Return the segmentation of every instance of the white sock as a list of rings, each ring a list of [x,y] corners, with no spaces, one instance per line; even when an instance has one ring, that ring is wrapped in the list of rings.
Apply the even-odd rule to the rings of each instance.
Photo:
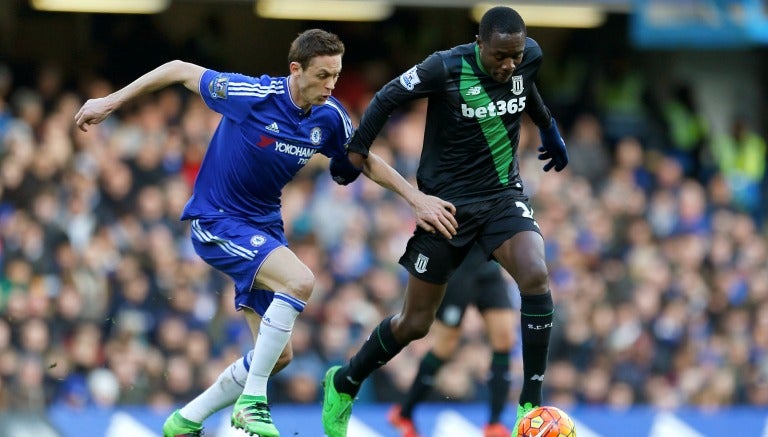
[[[265,312],[260,325],[259,332],[254,349],[254,356],[243,392],[243,394],[259,396],[266,396],[267,388],[267,381],[280,355],[290,339],[293,326],[296,318],[305,305],[305,303],[291,296],[281,293],[275,293],[274,299]]]
[[[214,383],[198,396],[180,409],[179,413],[183,417],[194,422],[201,423],[208,417],[221,409],[234,403],[242,392],[246,380],[248,376],[250,362],[252,361],[253,349],[243,357],[235,361],[222,372]]]

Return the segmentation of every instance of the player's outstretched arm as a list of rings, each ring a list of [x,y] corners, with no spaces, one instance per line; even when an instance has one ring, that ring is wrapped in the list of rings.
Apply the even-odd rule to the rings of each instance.
[[[75,123],[83,131],[87,131],[87,125],[100,123],[123,104],[134,98],[163,88],[176,83],[180,83],[190,90],[199,94],[199,80],[206,68],[179,60],[175,60],[164,64],[145,74],[123,88],[102,98],[90,99],[80,108],[75,117]]]
[[[367,177],[381,186],[400,195],[410,204],[414,211],[417,221],[417,225],[429,232],[439,232],[449,239],[455,234],[458,224],[454,216],[456,211],[454,205],[437,197],[425,194],[414,187],[394,169],[381,158],[373,153],[369,153],[368,158],[362,160],[363,172]],[[355,152],[350,152],[350,159],[353,163],[358,161]]]
[[[553,168],[558,172],[562,171],[568,164],[568,156],[566,146],[564,141],[558,130],[557,123],[544,103],[534,83],[528,95],[528,104],[526,108],[526,112],[537,126],[539,128],[542,144],[538,149],[539,154],[538,160],[549,161],[544,165],[543,170],[548,171]]]

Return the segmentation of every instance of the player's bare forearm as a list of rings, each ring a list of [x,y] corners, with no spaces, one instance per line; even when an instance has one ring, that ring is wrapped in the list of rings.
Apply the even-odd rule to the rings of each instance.
[[[87,125],[99,123],[105,119],[113,112],[125,103],[139,96],[153,92],[176,83],[181,83],[188,89],[199,94],[198,83],[205,69],[197,65],[177,60],[174,60],[164,64],[145,74],[119,90],[102,98],[90,99],[81,107],[75,117],[76,124],[83,131],[87,131]]]
[[[374,153],[370,153],[368,157],[361,160],[356,158],[363,156],[353,152],[349,152],[349,158],[352,163],[357,165],[357,161],[361,161],[364,175],[381,186],[403,197],[413,207],[413,200],[417,194],[418,190],[414,187],[393,168],[380,157]]]
[[[193,92],[199,94],[199,80],[205,70],[203,67],[190,63],[178,60],[174,60],[166,63],[143,75],[130,84],[115,93],[121,103],[130,100],[135,97],[155,91],[176,83],[180,83]]]
[[[363,172],[367,177],[381,186],[399,195],[409,203],[414,211],[418,225],[429,232],[438,232],[450,239],[456,232],[458,225],[454,216],[455,212],[454,205],[437,197],[428,195],[420,191],[411,184],[381,158],[374,153],[370,153],[363,163]]]

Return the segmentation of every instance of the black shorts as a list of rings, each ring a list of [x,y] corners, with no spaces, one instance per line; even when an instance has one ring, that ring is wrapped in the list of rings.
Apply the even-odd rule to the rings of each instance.
[[[460,326],[467,307],[473,303],[481,313],[489,309],[511,309],[512,305],[509,293],[509,287],[501,272],[501,267],[495,262],[488,260],[479,245],[474,245],[465,259],[448,282],[445,296],[437,312],[437,319],[447,326],[456,327]]]
[[[534,219],[532,209],[528,202],[528,197],[518,190],[511,190],[503,197],[457,206],[456,219],[459,226],[457,233],[450,241],[438,233],[433,234],[418,227],[408,242],[405,252],[399,261],[411,274],[420,279],[435,284],[445,284],[450,278],[475,243],[480,246],[487,259],[492,259],[492,252],[504,242],[520,232],[527,231],[541,232]]]

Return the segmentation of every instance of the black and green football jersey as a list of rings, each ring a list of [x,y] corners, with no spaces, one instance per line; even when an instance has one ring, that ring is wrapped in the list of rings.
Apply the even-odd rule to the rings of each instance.
[[[422,62],[388,83],[379,91],[364,115],[359,128],[350,145],[350,150],[367,149],[395,108],[415,99],[428,98],[428,104],[424,142],[417,178],[420,190],[458,205],[492,198],[511,188],[522,189],[516,157],[522,112],[526,111],[539,126],[547,127],[551,118],[536,89],[534,79],[542,60],[542,51],[533,39],[527,38],[522,60],[508,83],[495,82],[484,70],[479,59],[479,46],[475,43],[462,45],[430,55]]]

